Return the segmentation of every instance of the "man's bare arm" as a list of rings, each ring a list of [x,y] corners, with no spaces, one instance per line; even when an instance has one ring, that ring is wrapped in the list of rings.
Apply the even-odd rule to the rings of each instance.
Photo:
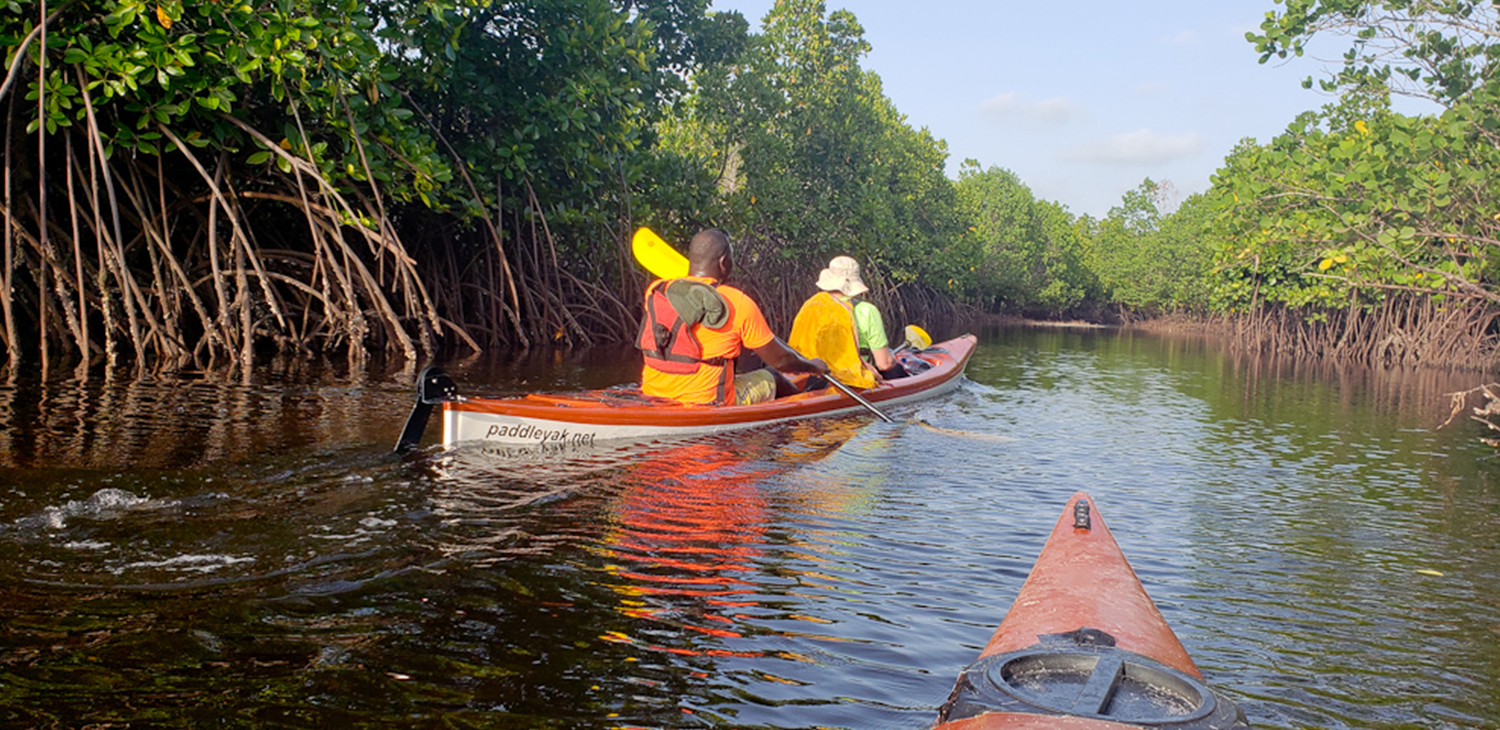
[[[823,359],[807,359],[791,348],[780,337],[776,337],[761,347],[754,348],[753,352],[763,360],[768,366],[783,372],[807,372],[824,375],[830,371]]]

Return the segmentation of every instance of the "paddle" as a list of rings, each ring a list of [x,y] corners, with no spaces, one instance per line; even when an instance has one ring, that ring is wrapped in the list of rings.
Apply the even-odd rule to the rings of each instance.
[[[1015,441],[1014,438],[993,434],[985,434],[946,428],[933,425],[922,419],[908,419],[907,423],[914,424],[938,433],[954,436],[990,441],[999,443]],[[828,382],[887,423],[895,423],[895,420],[880,410],[866,399],[859,395],[848,386],[828,376]]]
[[[895,423],[894,419],[889,416],[880,410],[870,402],[845,384],[835,379],[831,375],[825,378],[833,386],[887,423]]]
[[[632,251],[639,263],[658,278],[665,279],[681,278],[689,274],[689,261],[654,232],[646,227],[641,227],[633,236]]]
[[[904,329],[904,335],[905,339],[902,345],[897,351],[908,348],[914,349],[920,351],[932,346],[933,338],[924,330],[919,326],[912,324],[908,324]]]

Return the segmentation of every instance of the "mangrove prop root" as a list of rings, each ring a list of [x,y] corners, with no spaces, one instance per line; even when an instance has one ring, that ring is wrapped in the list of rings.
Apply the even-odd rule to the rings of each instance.
[[[1476,394],[1482,394],[1486,402],[1482,405],[1472,409],[1470,419],[1481,423],[1491,432],[1500,432],[1500,424],[1491,418],[1500,418],[1500,383],[1487,383],[1468,390],[1450,393],[1451,411],[1448,418],[1438,428],[1446,427],[1461,413],[1465,410],[1471,397]],[[1500,438],[1480,436],[1478,441],[1492,448],[1500,449]]]
[[[610,236],[597,256],[571,241],[565,253],[529,184],[508,208],[492,202],[479,228],[429,211],[404,211],[404,223],[391,219],[387,200],[374,185],[334,184],[310,160],[311,148],[287,149],[241,120],[228,120],[282,160],[281,173],[268,164],[248,169],[223,152],[205,161],[176,129],[155,125],[167,147],[160,156],[112,154],[105,149],[101,118],[86,87],[81,93],[84,124],[44,134],[6,137],[0,223],[4,228],[4,265],[0,275],[0,326],[12,373],[20,366],[24,342],[39,342],[49,361],[72,360],[86,369],[102,354],[106,370],[128,362],[141,369],[205,368],[245,371],[261,356],[347,353],[352,362],[380,352],[411,363],[451,346],[477,352],[525,348],[537,342],[566,347],[629,340],[638,322],[638,301],[619,294],[636,288],[636,271],[619,267],[619,242]],[[8,97],[7,129],[21,119],[12,94]],[[478,204],[485,205],[477,187],[468,181]]]
[[[1249,312],[1228,317],[1226,330],[1234,333],[1234,343],[1248,353],[1328,359],[1374,366],[1410,367],[1431,366],[1464,370],[1489,371],[1500,365],[1500,339],[1495,330],[1500,321],[1500,308],[1479,299],[1439,301],[1420,294],[1389,294],[1373,308],[1351,303],[1345,310],[1320,313],[1325,316],[1311,322],[1303,312],[1261,302]]]

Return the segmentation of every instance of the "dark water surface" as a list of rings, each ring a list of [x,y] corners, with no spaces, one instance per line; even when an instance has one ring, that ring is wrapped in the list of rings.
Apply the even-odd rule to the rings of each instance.
[[[186,377],[144,382],[65,379],[0,386],[0,727],[924,728],[1003,616],[1070,494],[1087,489],[1168,620],[1211,682],[1240,702],[1258,728],[1500,728],[1500,471],[1467,423],[1434,430],[1448,413],[1441,393],[1473,386],[1472,378],[1251,364],[1206,345],[1103,331],[988,332],[959,393],[895,410],[898,420],[924,419],[939,429],[852,416],[677,443],[531,455],[431,448],[406,460],[387,456],[410,405],[410,373],[263,372],[244,383]],[[452,372],[471,393],[595,387],[632,379],[618,352],[516,365],[458,364]]]

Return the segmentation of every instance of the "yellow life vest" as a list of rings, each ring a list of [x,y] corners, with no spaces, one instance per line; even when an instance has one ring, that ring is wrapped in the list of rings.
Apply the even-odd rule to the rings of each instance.
[[[875,385],[874,375],[860,358],[853,313],[849,304],[840,301],[827,292],[820,292],[805,302],[797,314],[787,343],[804,356],[810,358],[821,358],[829,366],[832,376],[850,387],[869,388]]]

